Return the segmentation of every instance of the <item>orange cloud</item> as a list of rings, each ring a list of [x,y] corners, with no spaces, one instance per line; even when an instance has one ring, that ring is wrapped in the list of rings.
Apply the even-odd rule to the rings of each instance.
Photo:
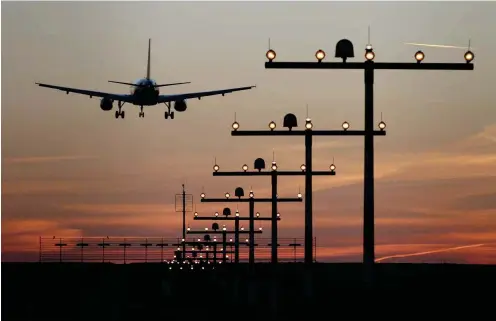
[[[7,164],[23,164],[44,163],[50,162],[69,161],[76,160],[95,159],[99,158],[95,156],[75,155],[76,156],[49,156],[27,157],[12,157],[4,158],[2,163]]]

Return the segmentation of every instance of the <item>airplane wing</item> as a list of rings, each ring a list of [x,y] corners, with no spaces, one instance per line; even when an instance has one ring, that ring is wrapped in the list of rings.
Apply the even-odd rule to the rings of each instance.
[[[42,87],[50,88],[60,90],[66,92],[67,94],[71,93],[75,93],[90,96],[90,98],[94,97],[110,98],[110,99],[124,102],[133,103],[133,96],[129,94],[116,94],[94,91],[87,90],[58,86],[40,83],[35,83]]]
[[[158,102],[161,103],[170,102],[178,100],[184,100],[193,98],[197,98],[199,99],[205,96],[224,95],[232,92],[239,91],[249,90],[257,86],[248,86],[246,87],[242,87],[225,89],[221,90],[190,93],[167,95],[160,95],[158,98]]]

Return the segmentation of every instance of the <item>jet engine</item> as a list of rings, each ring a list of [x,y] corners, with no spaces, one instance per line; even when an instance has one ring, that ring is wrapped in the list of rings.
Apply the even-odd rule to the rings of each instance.
[[[113,106],[113,100],[109,98],[102,98],[100,104],[100,108],[105,111],[109,111],[112,110]]]
[[[185,101],[186,100],[178,100],[174,102],[174,109],[179,112],[183,112],[187,109],[187,105]]]

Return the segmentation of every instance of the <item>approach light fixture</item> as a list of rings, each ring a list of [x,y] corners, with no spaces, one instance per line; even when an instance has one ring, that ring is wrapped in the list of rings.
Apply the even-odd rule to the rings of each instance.
[[[201,193],[201,195],[200,195],[202,199],[205,198],[205,193]]]
[[[243,171],[245,171],[245,173],[248,169],[248,165],[246,164],[245,163],[242,167]]]
[[[374,54],[373,49],[371,45],[367,45],[366,48],[365,53],[365,57],[368,61],[372,61],[375,57],[375,52]]]
[[[346,121],[342,123],[342,126],[343,130],[347,131],[345,130],[349,129],[350,126],[348,122]]]
[[[300,167],[301,170],[304,171],[306,170],[306,165],[304,164],[303,163]]]
[[[469,49],[464,55],[464,58],[468,64],[469,63],[475,58],[475,56]]]
[[[244,231],[244,227],[241,227],[240,230],[243,231]]]
[[[220,216],[219,215],[218,211],[217,213],[216,211],[214,215],[216,216],[214,217],[216,217]]]
[[[313,125],[310,118],[306,118],[305,128],[309,130],[312,129]]]
[[[277,165],[275,161],[273,161],[271,167],[272,170],[275,171],[277,170]]]
[[[324,51],[320,49],[317,52],[316,50],[315,56],[318,61],[319,62],[320,62],[324,59],[326,55]]]
[[[205,231],[208,231],[208,227],[205,227]]]
[[[225,225],[223,225],[223,231],[226,231],[227,230]]]
[[[382,131],[386,128],[386,123],[382,121],[378,124],[379,129]]]
[[[213,169],[216,173],[217,171],[218,173],[219,167],[216,163],[213,167]]]
[[[232,127],[235,132],[238,128],[239,130],[239,123],[235,121],[235,122],[232,123]]]
[[[336,167],[334,164],[331,164],[329,167],[331,171],[335,171]]]
[[[268,126],[269,126],[270,130],[273,131],[276,127],[276,123],[273,121],[271,121]]]
[[[253,191],[250,191],[249,196],[251,198],[255,197],[254,196],[254,195]]]
[[[266,56],[267,58],[270,62],[276,58],[276,52],[274,50],[270,49],[266,52]]]
[[[261,227],[259,227],[259,229],[261,232],[263,228]]]
[[[302,195],[300,191],[297,195],[297,197],[301,199],[302,197]]]
[[[258,211],[256,214],[256,217],[259,217],[260,215],[260,213]]]
[[[416,63],[419,63],[424,60],[425,56],[423,52],[419,50],[419,51],[416,52],[414,58],[415,56],[416,61],[418,62]]]
[[[187,230],[188,231],[192,230],[191,229],[188,225]]]
[[[280,217],[280,213],[278,211],[277,213],[277,217]]]
[[[238,210],[236,210],[235,215],[236,217],[240,217],[238,216],[240,215]]]
[[[198,216],[198,212],[195,212],[194,215],[196,218]]]
[[[230,195],[227,191],[225,194],[226,199],[229,199]]]

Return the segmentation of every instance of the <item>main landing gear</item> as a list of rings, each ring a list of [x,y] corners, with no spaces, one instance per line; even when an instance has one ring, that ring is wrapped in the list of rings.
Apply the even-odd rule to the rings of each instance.
[[[170,102],[166,102],[165,105],[167,106],[168,110],[169,111],[165,111],[164,115],[165,119],[168,119],[170,116],[170,119],[174,119],[174,114],[173,110],[171,113],[171,104]]]
[[[140,109],[139,117],[142,118],[144,118],[143,106],[141,106]]]
[[[122,106],[126,103],[124,102],[118,101],[118,110],[116,110],[115,115],[116,120],[120,116],[123,120],[125,116],[125,111],[123,111],[121,110]]]

